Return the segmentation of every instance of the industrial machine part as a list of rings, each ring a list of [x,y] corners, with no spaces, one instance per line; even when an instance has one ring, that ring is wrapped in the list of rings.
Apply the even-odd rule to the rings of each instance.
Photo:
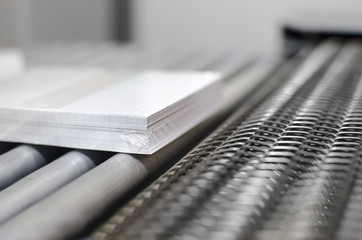
[[[238,111],[221,127],[178,163],[127,204],[121,208],[107,221],[91,233],[90,239],[108,240],[113,239],[332,239],[358,239],[361,229],[356,222],[360,215],[360,178],[362,127],[361,118],[362,84],[360,63],[362,50],[361,43],[352,41],[345,43],[333,40],[325,42],[313,51],[289,77],[289,81],[250,113],[246,115]]]

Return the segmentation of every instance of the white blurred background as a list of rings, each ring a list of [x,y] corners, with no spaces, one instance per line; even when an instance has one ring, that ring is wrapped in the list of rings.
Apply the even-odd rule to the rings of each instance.
[[[246,56],[254,55],[262,55],[266,57],[273,57],[281,53],[282,43],[282,29],[286,26],[308,31],[352,32],[357,33],[362,32],[362,1],[356,0],[333,1],[325,0],[304,1],[300,0],[256,0],[250,1],[242,0],[118,0],[0,0],[0,45],[9,46],[23,46],[40,41],[72,41],[81,40],[94,41],[113,40],[126,42],[130,41],[153,47],[168,45],[199,47],[226,50],[235,50]]]

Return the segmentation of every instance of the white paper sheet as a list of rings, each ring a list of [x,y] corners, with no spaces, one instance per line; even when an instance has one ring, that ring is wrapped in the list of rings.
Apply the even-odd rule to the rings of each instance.
[[[0,140],[42,144],[77,148],[148,154],[152,153],[184,133],[217,110],[220,104],[220,93],[221,89],[218,74],[207,72],[175,72],[153,71],[140,72],[120,71],[113,72],[99,69],[74,69],[50,67],[30,70],[20,77],[9,81],[0,82]]]

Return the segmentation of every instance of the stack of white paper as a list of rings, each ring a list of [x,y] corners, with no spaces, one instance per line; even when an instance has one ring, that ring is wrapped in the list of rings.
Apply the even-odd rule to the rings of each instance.
[[[21,73],[24,69],[24,58],[22,52],[18,50],[14,49],[10,49],[0,48],[0,81],[5,80],[8,78]]]
[[[135,72],[120,71],[115,72],[93,69],[86,69],[52,68],[48,67],[29,70],[22,76],[18,78],[0,82],[0,140],[78,148],[134,153],[151,154],[187,131],[217,110],[220,102],[220,85],[217,74],[206,72],[201,73],[193,72],[169,72],[157,71]]]

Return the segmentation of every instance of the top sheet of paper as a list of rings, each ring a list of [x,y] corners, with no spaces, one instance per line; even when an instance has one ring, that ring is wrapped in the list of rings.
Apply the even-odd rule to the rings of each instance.
[[[101,114],[147,118],[176,103],[184,98],[188,97],[213,82],[218,78],[216,74],[208,73],[187,73],[153,72],[136,73],[130,72],[121,72],[107,73],[100,70],[78,70],[56,69],[37,69],[31,71],[23,77],[8,81],[0,82],[0,107],[18,109],[44,111],[57,111],[57,112]]]
[[[94,69],[86,69],[74,70],[58,68],[33,69],[22,77],[0,82],[0,121],[15,122],[21,124],[28,122],[35,124],[47,124],[56,125],[63,124],[77,126],[96,126],[110,128],[144,129],[153,123],[177,111],[185,105],[204,97],[201,91],[217,81],[219,75],[211,73],[181,72],[183,73],[154,71],[150,72],[110,72]]]

